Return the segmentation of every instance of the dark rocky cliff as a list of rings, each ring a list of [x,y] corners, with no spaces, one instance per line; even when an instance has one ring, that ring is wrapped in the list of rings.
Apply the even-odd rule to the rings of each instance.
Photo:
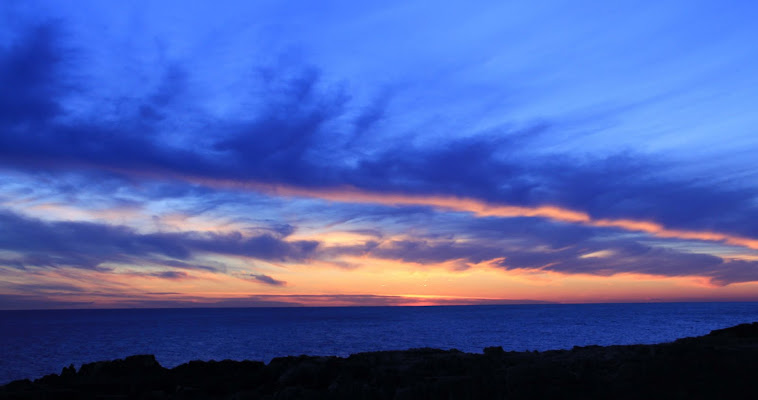
[[[758,399],[758,322],[715,331],[701,337],[680,339],[672,343],[607,347],[593,346],[543,352],[506,352],[499,348],[485,348],[483,354],[470,354],[452,350],[419,349],[354,354],[346,358],[305,356],[276,358],[268,364],[252,361],[195,361],[169,369],[162,368],[151,355],[139,355],[120,360],[84,364],[77,372],[73,367],[64,368],[60,375],[49,375],[34,381],[20,380],[0,387],[0,399],[207,399],[536,399],[541,398],[664,399]]]

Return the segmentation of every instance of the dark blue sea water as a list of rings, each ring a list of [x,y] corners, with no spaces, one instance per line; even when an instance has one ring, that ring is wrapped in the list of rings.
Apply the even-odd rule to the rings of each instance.
[[[4,311],[0,311],[0,384],[23,378],[36,378],[49,373],[60,373],[63,366],[124,357],[135,354],[154,354],[162,365],[170,367],[192,360],[249,359],[267,361],[278,356],[307,354],[345,356],[356,352],[423,347],[454,348],[468,352],[480,352],[486,346],[501,346],[507,350],[541,350],[569,348],[575,345],[658,343],[683,337],[707,334],[711,330],[758,320],[758,303],[658,303],[650,304],[516,305],[478,306],[402,307],[171,309]]]

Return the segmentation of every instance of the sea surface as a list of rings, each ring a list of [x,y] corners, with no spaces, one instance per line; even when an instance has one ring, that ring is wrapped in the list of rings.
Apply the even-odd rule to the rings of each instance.
[[[514,305],[412,307],[259,308],[0,311],[0,385],[21,378],[37,378],[50,373],[59,373],[64,366],[121,358],[136,354],[154,354],[163,367],[171,367],[193,360],[251,359],[268,362],[274,357],[300,354],[345,356],[358,352],[429,347],[480,353],[486,346],[500,346],[509,351],[565,349],[578,345],[648,344],[664,342],[684,337],[704,335],[712,330],[758,320],[758,303],[647,303],[641,304]]]

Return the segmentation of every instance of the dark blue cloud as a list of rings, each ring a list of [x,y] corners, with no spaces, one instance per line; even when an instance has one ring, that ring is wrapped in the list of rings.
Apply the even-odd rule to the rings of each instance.
[[[61,61],[68,57],[53,24],[31,28],[0,55],[0,80],[11,85],[13,91],[4,91],[0,103],[9,105],[0,117],[0,164],[8,168],[54,171],[91,171],[128,180],[152,180],[215,179],[277,183],[309,187],[337,187],[345,184],[368,190],[428,194],[456,195],[521,205],[553,204],[585,211],[597,217],[652,219],[675,228],[714,230],[751,236],[758,235],[757,189],[717,184],[664,173],[670,166],[665,160],[630,152],[598,157],[547,154],[539,150],[537,138],[562,130],[560,123],[541,122],[517,128],[507,126],[453,139],[417,140],[420,133],[409,131],[407,141],[355,140],[378,121],[389,117],[381,100],[356,112],[345,87],[326,83],[316,68],[263,68],[258,75],[261,105],[250,115],[220,121],[200,114],[202,129],[178,123],[171,126],[185,128],[177,140],[167,140],[162,123],[168,120],[183,120],[176,101],[201,101],[182,97],[191,84],[188,73],[176,65],[169,65],[160,84],[130,111],[118,115],[115,122],[97,118],[60,119],[62,102],[75,89],[64,79],[74,67]],[[277,245],[264,236],[249,243],[230,237],[216,239],[214,243],[229,252],[242,252],[240,246],[262,248]],[[182,258],[184,249],[155,243],[165,255]],[[353,118],[352,128],[341,128],[340,121]],[[138,247],[153,246],[147,238]],[[197,243],[200,248],[211,244]]]
[[[258,282],[273,286],[285,286],[287,282],[275,279],[270,276],[263,274],[250,274],[249,277],[254,280]]]
[[[717,186],[700,177],[666,178],[664,174],[671,165],[665,161],[652,159],[627,152],[600,159],[578,160],[565,156],[545,160],[537,171],[541,185],[533,197],[535,201],[552,201],[571,208],[585,210],[597,217],[623,217],[657,221],[679,228],[711,230],[738,233],[750,236],[758,236],[758,224],[751,222],[758,220],[758,208],[756,202],[758,191],[751,187],[732,187],[728,184]]]
[[[162,272],[157,272],[146,274],[153,277],[162,278],[160,279],[178,280],[187,279],[190,275],[183,271],[160,271]]]
[[[225,234],[209,234],[193,232],[141,234],[127,227],[83,222],[47,222],[6,212],[0,212],[0,249],[19,253],[19,257],[2,259],[3,264],[20,268],[27,266],[45,266],[49,267],[66,266],[95,269],[108,262],[118,262],[138,265],[142,262],[186,269],[218,270],[218,268],[192,262],[194,255],[202,253],[243,256],[270,261],[303,261],[313,256],[320,243],[313,241],[285,241],[283,237],[269,234],[247,237],[239,233]],[[171,258],[164,262],[158,256]]]
[[[4,129],[32,129],[42,121],[47,121],[62,113],[61,99],[73,88],[66,83],[65,64],[70,55],[60,44],[61,29],[55,22],[42,25],[30,27],[15,43],[0,47],[0,85],[3,89],[0,93],[0,123]]]

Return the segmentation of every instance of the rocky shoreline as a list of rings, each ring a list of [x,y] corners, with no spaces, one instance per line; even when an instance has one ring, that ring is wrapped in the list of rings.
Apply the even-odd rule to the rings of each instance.
[[[758,398],[758,322],[714,331],[708,335],[655,345],[593,346],[541,352],[507,352],[499,347],[485,348],[483,354],[473,354],[452,350],[420,349],[359,353],[346,358],[301,356],[275,358],[269,364],[253,361],[194,361],[169,369],[163,368],[152,355],[136,355],[125,359],[84,364],[78,371],[72,366],[64,368],[60,374],[51,374],[39,379],[14,381],[0,388],[0,399],[346,399],[533,399],[538,398],[597,399],[681,399]]]

